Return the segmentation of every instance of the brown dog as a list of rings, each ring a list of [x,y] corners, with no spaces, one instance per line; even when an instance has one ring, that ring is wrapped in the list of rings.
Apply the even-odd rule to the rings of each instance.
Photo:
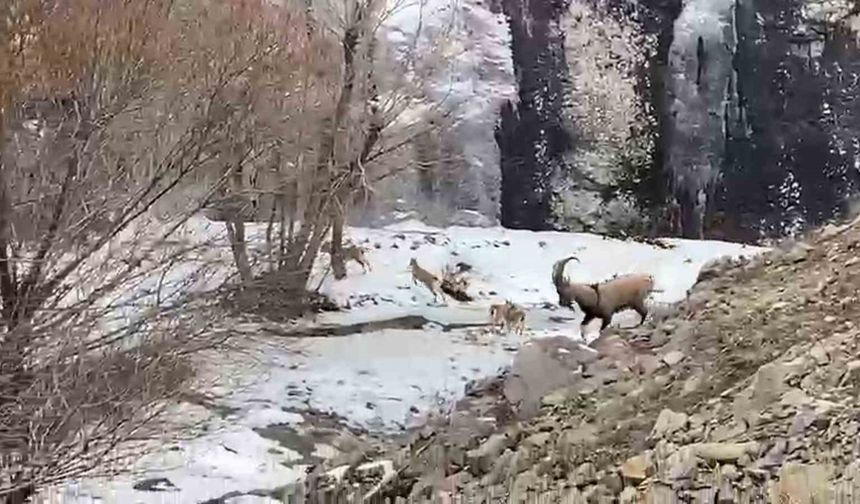
[[[491,326],[494,331],[500,328],[506,328],[509,332],[512,328],[516,334],[521,335],[524,329],[525,321],[525,312],[511,301],[507,300],[502,304],[494,304],[490,306],[490,312]]]
[[[444,302],[445,296],[441,288],[441,279],[435,275],[424,269],[418,264],[416,259],[414,257],[409,261],[412,277],[413,285],[416,285],[420,282],[432,292],[434,297],[435,302],[437,299],[437,294],[441,297]]]
[[[366,256],[366,250],[362,247],[358,245],[347,244],[342,247],[345,263],[351,260],[356,262],[361,265],[364,273],[372,270],[370,263]],[[328,254],[331,254],[331,242],[325,242],[320,248],[321,251]]]

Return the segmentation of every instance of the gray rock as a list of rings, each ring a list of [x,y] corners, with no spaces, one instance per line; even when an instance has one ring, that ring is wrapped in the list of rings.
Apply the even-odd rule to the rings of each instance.
[[[819,234],[820,239],[828,239],[834,237],[846,229],[842,226],[837,226],[833,224],[829,223],[820,229]]]
[[[619,504],[634,504],[638,502],[638,492],[635,487],[631,486],[626,486],[619,496]]]
[[[706,460],[713,461],[724,461],[729,462],[738,460],[745,455],[758,453],[759,443],[752,441],[744,443],[699,443],[693,445],[696,455]]]
[[[649,376],[653,374],[663,366],[663,361],[655,355],[647,354],[638,354],[640,355],[635,355],[634,360],[636,370],[643,376]]]
[[[534,470],[539,477],[547,476],[553,474],[554,464],[554,459],[550,456],[543,456],[537,463],[534,467]]]
[[[552,432],[539,432],[529,436],[522,441],[520,445],[534,449],[541,449],[546,447],[550,440],[552,436]]]
[[[705,429],[701,426],[696,426],[698,427],[693,427],[687,430],[686,434],[683,438],[685,443],[690,444],[694,442],[698,442],[703,440],[705,436]]]
[[[829,481],[829,472],[823,465],[808,465],[789,462],[779,471],[779,480],[773,489],[771,502],[788,502],[800,504],[810,504],[828,502],[832,502],[833,489]]]
[[[702,382],[703,378],[701,375],[693,375],[686,379],[683,384],[682,395],[687,395],[693,393],[698,389]]]
[[[713,293],[703,289],[701,290],[697,290],[687,296],[686,303],[691,312],[696,312],[702,309],[713,296]]]
[[[599,479],[600,484],[607,488],[612,494],[618,494],[622,492],[624,485],[621,477],[617,472],[612,471],[605,474],[601,477]]]
[[[671,486],[659,483],[651,483],[646,488],[644,498],[638,502],[655,503],[668,503],[676,501],[675,494]]]
[[[710,439],[721,442],[736,438],[745,433],[747,429],[744,423],[732,421],[728,423],[715,426],[710,433]]]
[[[810,357],[820,366],[826,365],[830,362],[830,358],[825,348],[821,344],[817,343],[812,346],[809,352]]]
[[[620,470],[623,477],[627,480],[637,483],[647,478],[649,472],[652,466],[649,454],[646,453],[629,458],[622,464]]]
[[[684,413],[677,413],[668,409],[663,409],[658,416],[650,435],[653,438],[663,438],[675,432],[686,428],[688,421],[688,416]]]
[[[342,465],[351,466],[358,465],[366,456],[364,452],[358,451],[351,451],[349,452],[342,452],[329,459],[328,463],[333,467],[344,466]]]
[[[564,431],[559,437],[558,444],[566,446],[585,446],[587,447],[596,445],[597,441],[597,428],[590,424],[585,424],[577,428]]]
[[[780,400],[780,404],[795,409],[800,409],[812,403],[813,399],[806,394],[803,390],[796,388],[792,388],[783,394]]]
[[[663,326],[663,330],[656,330],[652,332],[649,336],[649,340],[652,346],[656,348],[661,347],[669,342],[670,336],[670,332],[667,332]],[[654,314],[655,319],[658,317]]]
[[[575,487],[570,487],[565,489],[562,493],[561,499],[560,503],[571,504],[583,504],[586,502],[585,497],[579,489]]]
[[[537,489],[539,478],[535,471],[531,470],[519,474],[514,481],[512,492],[512,500],[516,500],[518,501],[527,497],[529,490]]]
[[[177,488],[168,478],[152,478],[150,479],[142,480],[134,483],[133,489],[138,491],[155,492],[160,492],[176,490]]]
[[[792,263],[799,263],[804,261],[808,258],[809,254],[814,248],[804,243],[799,242],[789,251],[783,256],[786,261]]]
[[[596,467],[591,463],[583,463],[575,469],[573,477],[573,481],[576,486],[581,487],[595,483],[598,481]]]
[[[788,388],[785,381],[791,370],[786,364],[771,362],[760,367],[757,371],[749,388],[736,396],[733,406],[735,413],[735,418],[739,420],[743,419],[751,425],[755,425],[759,419],[759,413],[767,406],[778,399]]]
[[[605,488],[600,485],[591,485],[582,491],[586,504],[610,504],[614,502],[614,496]]]
[[[541,402],[542,406],[549,406],[549,407],[562,405],[569,399],[569,395],[568,389],[560,389],[542,397]]]
[[[583,365],[596,359],[594,352],[584,349],[576,342],[567,337],[543,338],[520,348],[515,357],[510,372],[505,379],[503,387],[504,396],[508,403],[518,405],[517,412],[519,418],[529,418],[538,413],[544,396],[562,388],[574,386],[582,382],[583,378],[581,374],[576,373]],[[558,352],[562,348],[566,352]]]
[[[695,413],[689,416],[689,424],[690,428],[703,428],[707,422],[707,418],[701,414]]]
[[[696,283],[707,281],[722,275],[725,270],[731,265],[731,257],[720,257],[707,261],[701,268],[697,276]]]
[[[683,352],[675,350],[663,355],[662,359],[669,367],[674,366],[679,363],[683,360],[685,356]]]
[[[703,503],[709,503],[716,502],[717,498],[717,488],[716,488],[710,486],[698,487],[690,491],[692,498],[692,502]]]
[[[734,481],[740,478],[741,474],[736,466],[732,464],[723,464],[720,468],[720,474],[726,479]]]
[[[811,425],[813,425],[818,417],[815,411],[811,407],[806,407],[797,412],[788,431],[788,436],[802,436]]]
[[[532,466],[534,462],[534,457],[532,454],[532,450],[524,446],[520,446],[516,451],[511,465],[511,469],[515,475],[526,470]]]
[[[450,219],[450,224],[454,226],[473,227],[490,227],[494,225],[493,220],[474,210],[462,209],[456,211]]]
[[[760,469],[769,470],[775,470],[782,466],[785,459],[788,443],[786,439],[776,439],[773,445],[761,459],[756,462],[755,466]]]
[[[466,460],[472,473],[478,477],[489,472],[497,457],[501,455],[507,447],[509,439],[505,434],[494,434],[487,439],[477,448],[466,453]]]
[[[690,446],[686,446],[669,455],[667,462],[669,468],[668,473],[668,477],[673,481],[694,479],[696,473],[697,461],[696,453],[694,447]]]
[[[733,504],[740,501],[738,492],[734,487],[730,479],[725,478],[719,483],[718,492],[716,496],[716,504]]]
[[[503,483],[507,477],[511,474],[511,466],[515,458],[515,454],[511,449],[506,449],[493,463],[490,471],[482,478],[481,483],[484,486],[491,486]]]

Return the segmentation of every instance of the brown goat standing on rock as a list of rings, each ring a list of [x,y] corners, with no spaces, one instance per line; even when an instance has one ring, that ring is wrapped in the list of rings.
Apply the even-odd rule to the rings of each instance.
[[[644,322],[648,312],[645,302],[646,297],[652,292],[656,292],[653,276],[648,274],[626,274],[601,283],[587,284],[569,282],[563,275],[566,264],[571,260],[580,261],[574,255],[554,263],[552,279],[559,296],[559,305],[568,307],[572,309],[572,303],[576,302],[585,315],[581,325],[583,328],[595,318],[601,318],[601,331],[609,325],[614,314],[628,308],[634,309],[641,317],[640,325]]]

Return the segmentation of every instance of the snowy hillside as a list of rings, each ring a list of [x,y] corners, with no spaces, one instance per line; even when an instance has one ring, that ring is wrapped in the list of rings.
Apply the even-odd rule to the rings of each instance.
[[[598,281],[618,273],[651,272],[661,293],[654,293],[653,303],[678,301],[693,283],[702,264],[718,256],[754,254],[764,249],[728,243],[667,240],[675,248],[664,249],[649,245],[606,239],[595,235],[454,227],[440,230],[410,220],[381,229],[349,228],[347,237],[367,247],[372,270],[365,275],[356,263],[348,263],[349,278],[338,282],[326,276],[321,289],[350,310],[324,314],[301,325],[325,324],[350,325],[358,322],[383,321],[407,315],[423,316],[431,322],[419,329],[406,327],[319,338],[286,338],[269,333],[273,325],[242,323],[238,328],[262,357],[251,367],[233,356],[222,356],[209,367],[210,376],[221,380],[210,392],[218,397],[218,407],[229,413],[220,415],[196,409],[210,424],[203,435],[141,459],[137,465],[148,478],[167,478],[175,488],[167,488],[171,502],[195,503],[237,492],[277,488],[304,474],[301,456],[260,431],[272,425],[289,428],[302,422],[310,410],[335,413],[351,425],[377,431],[395,431],[422,423],[428,413],[444,410],[461,395],[468,381],[492,375],[510,363],[517,348],[534,338],[562,335],[578,339],[581,313],[555,307],[557,296],[549,277],[554,261],[575,253],[582,262],[569,264],[566,275],[577,281]],[[425,268],[438,273],[445,264],[461,262],[470,265],[472,303],[436,303],[424,286],[413,286],[407,266],[413,256]],[[110,483],[83,482],[73,490],[79,497],[64,502],[89,502],[94,495],[106,502],[163,502],[164,493],[133,490],[132,485],[145,476],[119,478]],[[488,305],[507,298],[523,305],[527,313],[525,336],[488,334],[480,325],[486,322]],[[201,219],[188,223],[195,236],[209,240],[223,227]],[[616,326],[639,322],[635,312],[616,317]],[[250,240],[259,240],[264,230],[251,226]],[[325,257],[317,264],[316,283],[325,269]],[[333,448],[317,444],[314,452],[325,453]],[[591,327],[587,338],[592,339],[598,325]]]
[[[664,243],[675,247],[664,249],[642,243],[620,241],[583,233],[517,231],[500,228],[480,229],[463,227],[433,228],[416,221],[407,221],[380,229],[353,229],[349,237],[367,248],[374,270],[365,275],[358,264],[350,263],[350,276],[344,282],[326,278],[321,290],[341,303],[359,304],[365,308],[352,316],[362,318],[409,313],[421,313],[440,321],[463,322],[485,319],[488,304],[508,299],[529,305],[557,302],[557,295],[550,278],[552,266],[558,260],[573,254],[582,261],[567,264],[566,274],[572,281],[593,282],[607,279],[616,274],[637,272],[654,274],[657,289],[663,291],[652,295],[655,302],[674,302],[682,299],[704,263],[718,256],[750,253],[764,249],[726,242],[665,239]],[[453,266],[459,261],[472,266],[470,291],[477,299],[472,303],[460,303],[450,299],[448,306],[426,306],[433,301],[430,292],[411,286],[408,263],[413,256],[426,269],[439,273],[446,264]],[[576,324],[570,324],[568,335],[577,336]],[[374,299],[379,305],[362,303],[359,299]],[[341,321],[342,314],[331,315]]]

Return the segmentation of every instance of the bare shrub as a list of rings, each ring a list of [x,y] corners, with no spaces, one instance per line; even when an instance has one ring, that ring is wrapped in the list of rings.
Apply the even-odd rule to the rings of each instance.
[[[212,288],[223,280],[206,241],[184,240],[176,234],[228,177],[209,180],[204,176],[239,129],[246,126],[247,109],[236,98],[246,77],[271,49],[245,21],[224,23],[232,3],[210,2],[205,9],[170,0],[142,0],[133,2],[14,0],[0,6],[0,140],[3,154],[0,170],[0,468],[0,499],[20,503],[44,487],[86,474],[116,470],[109,462],[122,456],[121,444],[158,435],[164,408],[183,391],[194,372],[188,355],[219,342],[205,296],[188,295]],[[194,184],[204,187],[162,220],[154,218],[153,208]],[[242,51],[245,40],[256,50]]]

